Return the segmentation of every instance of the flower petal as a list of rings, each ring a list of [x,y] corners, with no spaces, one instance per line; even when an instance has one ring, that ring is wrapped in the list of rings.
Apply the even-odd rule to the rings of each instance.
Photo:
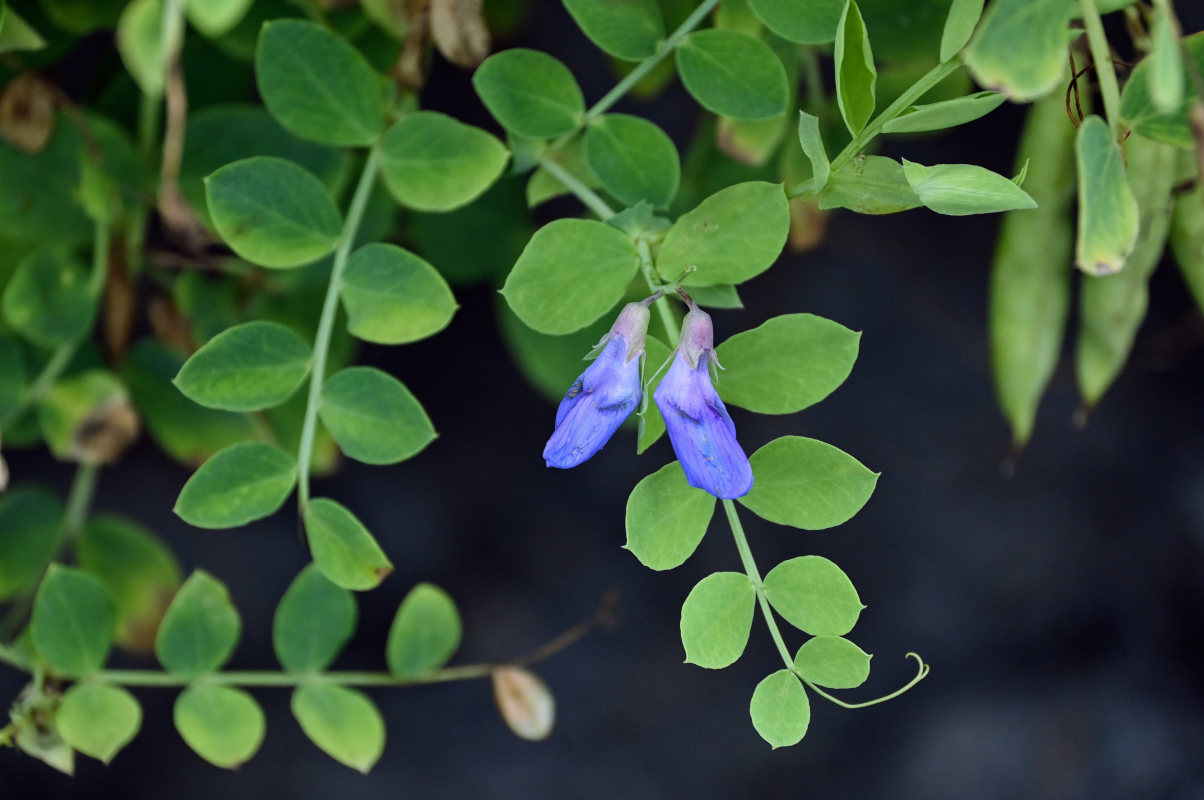
[[[697,368],[691,368],[685,355],[680,352],[654,394],[654,399],[664,420],[672,445],[685,473],[689,484],[724,499],[732,499],[748,494],[753,484],[752,470],[746,455],[736,439],[735,426],[722,401],[714,390],[710,380],[707,358],[700,358]]]
[[[602,448],[622,423],[639,404],[642,396],[638,358],[627,361],[627,344],[622,335],[613,335],[598,358],[580,375],[567,392],[557,411],[556,428],[546,445],[543,456],[548,467],[571,468],[590,458]]]

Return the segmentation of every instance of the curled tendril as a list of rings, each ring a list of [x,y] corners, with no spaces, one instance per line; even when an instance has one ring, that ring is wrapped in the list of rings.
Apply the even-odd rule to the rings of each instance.
[[[810,688],[818,694],[836,705],[848,709],[855,709],[869,707],[894,699],[911,689],[927,676],[930,670],[929,665],[925,664],[920,656],[913,652],[906,653],[906,658],[914,658],[918,665],[918,672],[907,684],[888,694],[878,698],[858,703],[848,703],[824,691],[810,681],[800,675],[798,677]]]

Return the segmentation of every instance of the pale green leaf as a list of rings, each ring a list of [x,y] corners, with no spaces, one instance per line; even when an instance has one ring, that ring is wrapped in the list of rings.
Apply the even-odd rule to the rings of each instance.
[[[353,459],[372,464],[391,464],[410,458],[425,448],[437,436],[425,411],[419,402],[401,382],[381,370],[369,367],[348,367],[332,375],[323,385],[318,411],[321,420],[344,453]]]
[[[487,108],[504,127],[522,136],[539,139],[554,137],[575,130],[585,112],[583,96],[571,72],[562,62],[543,52],[515,47],[490,56],[477,68],[472,80],[474,88]]]
[[[908,183],[902,165],[893,159],[872,155],[857,158],[831,174],[827,187],[819,199],[819,209],[845,208],[863,214],[884,214],[895,213],[920,206],[920,200]]]
[[[757,592],[745,573],[721,572],[707,576],[692,589],[682,608],[680,629],[687,662],[706,668],[723,668],[735,662],[744,651],[750,633]]]
[[[319,672],[328,668],[341,651],[354,632],[358,613],[355,599],[351,592],[334,584],[322,574],[318,567],[312,564],[305,567],[292,582],[277,607],[273,621],[272,636],[276,656],[286,671],[293,673]]]
[[[291,492],[296,480],[296,465],[293,457],[276,446],[261,442],[242,442],[226,448],[213,455],[195,472],[182,489],[174,509],[176,514],[191,525],[204,528],[227,528],[240,526],[269,515],[279,509]]]
[[[965,164],[942,164],[926,166],[904,159],[904,174],[909,184],[924,205],[937,213],[956,216],[1036,208],[1036,203],[1030,195],[1008,178],[975,165]]]
[[[725,188],[705,199],[695,208],[679,217],[664,239],[657,261],[657,268],[664,280],[674,280],[690,267],[696,268],[686,278],[687,285],[739,284],[761,273],[773,265],[785,245],[790,223],[788,202],[781,185],[763,182],[744,182]]]
[[[458,306],[449,287],[437,270],[421,258],[395,245],[383,243],[372,243],[359,248],[350,257],[342,280],[341,297],[348,316],[348,330],[356,337],[366,341],[383,344],[402,344],[420,340],[441,331],[448,325]]]
[[[759,39],[731,30],[707,29],[691,33],[682,40],[675,52],[677,67],[686,88],[703,107],[715,113],[739,119],[760,119],[778,116],[786,111],[789,87],[784,67],[772,49]]]
[[[790,623],[808,634],[842,636],[853,628],[863,608],[855,588],[845,573],[831,561],[819,556],[802,556],[782,562],[765,576],[764,585],[766,596],[773,608]]]
[[[623,114],[605,114],[590,123],[584,138],[585,153],[588,165],[607,191],[631,207],[644,200],[656,208],[666,208],[676,194],[680,178],[680,164],[677,151],[672,141],[657,125],[642,118]]]
[[[290,161],[278,158],[258,156],[232,163],[214,172],[205,182],[209,213],[219,234],[239,256],[265,267],[294,267],[314,261],[333,250],[341,233],[342,223],[339,212],[325,186],[309,172]]]
[[[781,669],[769,675],[756,686],[750,705],[750,713],[755,730],[774,748],[791,746],[801,741],[807,730],[810,719],[810,706],[806,691],[798,678],[789,669]]]
[[[386,658],[390,673],[399,678],[416,678],[442,667],[458,647],[461,637],[461,622],[454,602],[443,590],[429,583],[420,583],[411,590],[401,604],[390,628],[386,649]]]
[[[148,654],[153,650],[155,634],[171,599],[181,584],[180,566],[167,546],[152,533],[132,521],[109,515],[93,515],[75,546],[75,554],[81,568],[101,581],[114,603],[117,616],[115,641],[120,646],[138,654]]]
[[[54,724],[65,741],[73,748],[106,764],[135,737],[141,725],[142,711],[136,699],[126,690],[118,687],[100,684],[76,684],[64,694],[55,713]]]
[[[285,401],[298,387],[309,371],[312,354],[311,346],[290,328],[273,322],[253,321],[230,328],[212,339],[191,356],[181,369],[173,382],[186,397],[205,407],[235,411],[252,411],[273,407]]]
[[[312,742],[338,762],[366,774],[380,758],[385,746],[385,723],[378,709],[367,696],[356,690],[332,684],[310,684],[299,686],[292,695],[291,709],[306,735]]]
[[[715,498],[706,492],[690,486],[679,463],[674,461],[641,480],[631,492],[626,505],[626,547],[644,565],[655,570],[671,569],[680,565],[694,552],[706,532],[714,510]]]
[[[852,0],[848,0],[845,6],[836,31],[834,52],[837,88],[836,93],[839,110],[851,134],[855,137],[865,126],[875,109],[877,75],[867,30],[857,3]]]
[[[155,643],[155,652],[158,659],[168,672],[185,678],[192,679],[217,670],[228,660],[237,644],[241,633],[241,620],[224,584],[203,570],[195,570],[180,588],[167,610],[159,627]]]
[[[772,318],[756,328],[739,333],[720,344],[715,353],[726,370],[721,372],[718,387],[724,401],[760,413],[779,414],[794,413],[822,400],[843,383],[850,373],[858,353],[860,334],[827,319],[809,314],[790,314]]]
[[[249,760],[258,750],[264,738],[266,723],[263,711],[251,695],[242,690],[220,685],[198,684],[186,688],[177,699],[174,709],[174,723],[182,738],[198,755],[218,767],[234,769]]]
[[[1065,0],[994,0],[987,9],[975,35],[964,54],[966,64],[977,83],[988,89],[1000,91],[1017,101],[1033,100],[1043,96],[1064,84],[1067,64],[1068,31],[1071,12],[1078,5]]]
[[[341,146],[365,146],[373,143],[383,131],[385,116],[385,95],[380,77],[356,48],[329,29],[309,21],[293,19],[276,19],[263,24],[255,54],[255,70],[258,89],[268,110],[290,131],[301,138],[320,143]]]
[[[97,579],[78,569],[52,564],[47,570],[34,599],[31,621],[32,641],[38,653],[56,675],[72,678],[83,677],[100,669],[106,661],[112,644],[115,626],[115,609],[107,593]]]
[[[1139,211],[1126,172],[1123,155],[1107,124],[1099,116],[1091,115],[1080,125],[1075,144],[1076,162],[1078,173],[1078,220],[1076,244],[1076,265],[1091,275],[1107,275],[1121,270],[1135,246],[1139,230]]]
[[[45,348],[52,348],[81,337],[90,329],[95,318],[95,303],[88,286],[88,275],[83,266],[65,249],[51,247],[35,251],[20,262],[5,288],[0,306],[6,322],[23,337]]]
[[[825,44],[834,40],[846,0],[749,0],[749,5],[758,18],[774,33],[787,40],[802,44]]]
[[[466,125],[448,116],[434,112],[417,112],[404,117],[386,131],[381,143],[381,173],[388,189],[400,204],[422,211],[447,211],[469,203],[489,188],[500,176],[509,157],[508,151],[496,138],[481,129]]]
[[[940,49],[940,61],[945,62],[952,58],[966,46],[982,14],[984,4],[984,0],[952,0],[943,30]]]
[[[544,334],[566,334],[583,328],[613,308],[619,301],[638,268],[638,253],[632,240],[616,228],[597,221],[559,218],[535,233],[507,278],[502,292],[511,308],[525,324]]]
[[[752,454],[750,462],[756,480],[750,492],[738,500],[759,516],[773,522],[806,530],[822,530],[842,524],[856,514],[868,500],[874,490],[878,476],[851,456],[832,446],[814,439],[796,436],[784,436],[772,441]]]
[[[151,98],[162,98],[166,76],[166,66],[162,36],[164,28],[162,20],[163,0],[134,0],[127,5],[122,13],[117,26],[117,49],[128,71],[144,94]]]
[[[45,568],[58,551],[62,535],[61,525],[62,505],[55,495],[43,489],[21,485],[13,488],[0,497],[0,602],[33,588]]]
[[[1008,98],[1003,93],[987,91],[933,103],[913,106],[884,124],[883,131],[890,133],[930,131],[949,128],[965,124],[984,116],[1000,106]]]
[[[628,61],[637,61],[653,56],[665,35],[664,24],[660,8],[655,0],[564,0],[564,5],[577,24],[593,43],[609,55]]]
[[[820,635],[806,641],[795,655],[794,663],[803,678],[815,684],[829,688],[843,689],[859,687],[869,676],[871,656],[849,640],[838,636]]]
[[[393,570],[393,566],[367,528],[347,509],[335,501],[323,497],[309,501],[304,513],[304,524],[308,543],[316,566],[329,581],[342,588],[360,591],[375,588]]]

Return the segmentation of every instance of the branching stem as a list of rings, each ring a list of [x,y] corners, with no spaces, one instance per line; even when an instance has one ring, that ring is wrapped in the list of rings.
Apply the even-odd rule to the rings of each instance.
[[[881,131],[886,123],[895,118],[948,76],[961,67],[961,62],[955,58],[937,65],[919,79],[884,110],[866,125],[853,139],[831,162],[831,173],[836,172],[864,150]],[[812,181],[808,180],[793,187],[788,192],[788,197],[811,196],[823,187],[814,187]]]
[[[558,137],[550,146],[550,150],[554,152],[562,147],[590,122],[603,114],[628,92],[666,57],[675,50],[683,38],[699,25],[712,10],[719,4],[719,0],[704,0],[660,45],[657,52],[641,61],[608,92],[587,111],[578,127]]]
[[[858,703],[848,703],[828,693],[806,678],[797,668],[785,643],[765,591],[762,578],[752,556],[743,528],[732,500],[724,499],[723,504],[745,572],[756,591],[759,605],[772,638],[783,660],[786,669],[790,671],[818,695],[843,708],[854,709],[873,706],[897,697],[910,689],[927,676],[929,668],[916,653],[908,653],[907,657],[915,659],[919,666],[916,676],[902,687],[884,696]]]
[[[602,220],[606,221],[617,214],[601,197],[565,168],[553,160],[545,157],[540,159],[539,163],[542,168],[559,181],[587,207]]]

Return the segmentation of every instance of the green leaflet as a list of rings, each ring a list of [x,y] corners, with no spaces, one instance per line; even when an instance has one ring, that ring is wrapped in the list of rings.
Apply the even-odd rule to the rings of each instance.
[[[1121,150],[1107,124],[1100,117],[1092,115],[1086,118],[1080,125],[1075,145],[1079,200],[1076,251],[1076,265],[1089,274],[1097,276],[1120,272],[1136,244],[1139,223],[1137,202],[1130,187]]]
[[[674,461],[643,479],[634,487],[627,501],[626,514],[627,549],[644,565],[655,570],[671,569],[680,565],[692,554],[705,534],[714,511],[715,498],[706,492],[688,485],[679,462]]]
[[[967,67],[977,82],[985,88],[1001,91],[1016,100],[1032,100],[1042,97],[1064,82],[1067,63],[1066,50],[1071,12],[1078,5],[1064,0],[995,0],[988,7],[964,56]]]

